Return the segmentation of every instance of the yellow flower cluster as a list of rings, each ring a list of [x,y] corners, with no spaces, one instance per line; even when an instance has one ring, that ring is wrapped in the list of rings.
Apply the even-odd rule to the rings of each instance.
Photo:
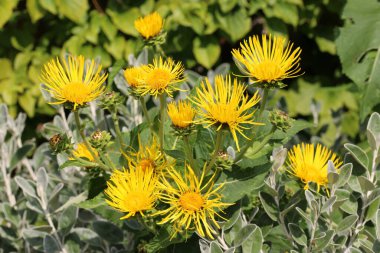
[[[212,80],[205,78],[195,89],[189,99],[170,103],[166,109],[166,96],[173,97],[175,92],[181,89],[177,85],[185,80],[183,64],[161,56],[154,59],[152,64],[125,68],[124,76],[133,94],[140,97],[148,95],[160,98],[160,127],[159,131],[160,145],[154,136],[150,145],[143,145],[139,137],[139,149],[135,152],[123,153],[128,163],[128,168],[122,171],[114,170],[105,192],[108,205],[126,214],[121,219],[139,216],[163,217],[157,224],[171,223],[174,229],[172,236],[185,230],[196,231],[202,237],[214,238],[219,228],[216,218],[229,204],[223,202],[220,192],[223,184],[215,185],[217,172],[205,165],[200,173],[192,164],[178,170],[165,154],[163,142],[163,134],[164,114],[168,114],[174,127],[185,136],[189,135],[194,124],[208,128],[213,127],[219,133],[228,130],[240,152],[239,137],[251,138],[249,130],[253,125],[264,125],[254,120],[257,104],[261,101],[258,91],[253,92],[247,89],[247,85],[229,75],[223,76],[218,75]],[[286,42],[285,38],[263,35],[260,40],[260,36],[254,36],[241,43],[241,48],[231,51],[240,70],[255,83],[272,83],[300,75],[300,48],[293,49],[293,44]],[[55,100],[53,104],[70,103],[74,109],[98,98],[105,90],[104,83],[108,75],[101,72],[101,67],[94,60],[86,62],[83,56],[68,56],[68,59],[52,60],[44,66],[41,78],[44,82],[45,88]],[[294,146],[289,153],[288,172],[301,180],[307,190],[311,182],[316,183],[319,191],[320,186],[326,187],[328,183],[327,163],[330,159],[337,169],[343,164],[336,155],[321,145],[302,144]],[[135,21],[135,27],[144,39],[154,38],[162,32],[163,18],[156,12]],[[73,152],[73,157],[84,158],[92,162],[99,162],[98,153],[94,148],[91,153],[83,142]],[[265,94],[262,103],[265,107]],[[190,150],[190,163],[193,155]],[[259,122],[262,111],[261,107],[259,115]],[[215,147],[215,155],[219,150]],[[210,163],[215,162],[214,156]]]

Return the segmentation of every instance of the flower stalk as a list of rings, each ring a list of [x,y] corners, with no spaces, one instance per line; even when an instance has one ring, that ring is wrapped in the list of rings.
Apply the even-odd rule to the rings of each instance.
[[[74,116],[77,127],[80,135],[83,141],[83,142],[90,153],[97,163],[99,167],[100,167],[105,170],[106,170],[110,169],[106,166],[105,165],[93,151],[92,148],[87,140],[83,130],[81,126],[79,114],[80,113],[76,110],[72,112],[74,112]]]
[[[206,169],[205,176],[210,171],[213,165],[214,165],[218,155],[219,150],[221,147],[223,140],[224,135],[223,130],[221,130],[217,131],[215,146],[214,152],[210,161]]]
[[[165,119],[166,103],[165,95],[163,94],[161,94],[160,97],[160,119],[159,130],[160,148],[160,149],[163,154],[164,146],[164,123]]]

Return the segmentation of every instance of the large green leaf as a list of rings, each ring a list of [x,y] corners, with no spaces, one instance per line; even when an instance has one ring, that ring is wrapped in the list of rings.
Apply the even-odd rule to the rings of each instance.
[[[8,20],[9,20],[12,14],[13,10],[17,5],[18,4],[18,0],[3,0],[1,1],[0,2],[0,27],[1,29]]]
[[[340,34],[336,41],[337,47],[337,52],[341,61],[344,73],[354,81],[358,85],[362,88],[363,96],[361,100],[360,115],[361,121],[367,116],[375,105],[379,103],[380,91],[380,6],[380,2],[375,0],[367,0],[364,5],[362,0],[352,0],[347,2],[342,14],[342,18],[346,20],[344,27],[340,29]]]
[[[219,58],[221,51],[221,49],[218,40],[214,37],[196,37],[193,42],[193,52],[196,60],[202,65],[206,68],[209,69],[214,65]]]
[[[68,0],[57,0],[56,3],[58,7],[59,13],[76,23],[83,23],[86,21],[87,17],[87,11],[89,8],[88,1],[86,0],[74,0],[76,1]]]

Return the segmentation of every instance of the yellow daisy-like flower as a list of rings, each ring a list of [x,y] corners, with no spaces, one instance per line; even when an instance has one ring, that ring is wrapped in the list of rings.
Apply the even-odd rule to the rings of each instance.
[[[200,117],[200,119],[193,121],[198,124],[206,124],[206,128],[215,125],[218,132],[223,127],[228,127],[235,141],[237,147],[240,152],[240,149],[237,136],[237,132],[248,139],[248,137],[244,135],[243,130],[249,128],[243,125],[261,125],[261,123],[253,122],[253,116],[255,111],[248,111],[259,102],[260,98],[257,91],[251,98],[249,98],[243,94],[247,88],[236,79],[232,81],[230,75],[224,78],[221,76],[215,76],[215,87],[213,88],[208,79],[201,83],[201,87],[196,89],[196,97],[190,100],[199,107],[197,113]]]
[[[126,219],[138,213],[140,213],[143,217],[145,212],[153,209],[159,194],[157,187],[158,179],[154,174],[153,171],[145,171],[133,168],[121,171],[115,170],[111,176],[110,180],[107,183],[107,188],[104,193],[109,197],[105,200],[109,205],[119,211],[127,213],[120,219]]]
[[[307,185],[311,182],[317,183],[318,192],[321,186],[327,187],[328,181],[328,161],[331,160],[334,164],[337,169],[342,165],[342,161],[337,157],[337,155],[327,148],[321,145],[322,144],[317,144],[316,147],[312,144],[307,144],[304,143],[293,146],[288,155],[288,160],[287,164],[289,168],[288,172],[300,179],[305,185],[304,189],[307,190],[309,186]]]
[[[171,97],[174,90],[181,90],[174,85],[184,80],[182,76],[184,71],[184,67],[181,62],[176,63],[169,57],[165,62],[161,57],[158,59],[154,59],[153,64],[149,64],[148,66],[143,68],[144,72],[142,75],[141,85],[138,86],[139,92],[142,95],[150,94],[156,97],[164,93]]]
[[[155,215],[164,215],[163,219],[158,224],[172,223],[174,228],[172,238],[179,232],[186,230],[196,230],[200,236],[205,237],[214,238],[213,234],[217,234],[213,227],[220,228],[215,219],[215,215],[222,217],[217,213],[231,204],[221,202],[222,196],[218,193],[223,186],[223,183],[214,188],[214,178],[215,174],[206,182],[204,182],[205,170],[199,180],[189,165],[185,169],[185,175],[183,176],[176,170],[172,168],[168,170],[168,178],[163,176],[158,188],[162,190],[160,200],[169,205],[168,208],[157,212]]]
[[[168,104],[168,114],[174,126],[180,128],[187,128],[192,122],[195,116],[196,112],[189,102],[185,101],[178,101],[177,103],[173,102]]]
[[[55,60],[53,59],[49,62],[45,64],[42,71],[41,78],[45,85],[47,90],[57,101],[50,104],[61,104],[67,102],[74,104],[74,111],[78,105],[82,105],[94,100],[100,96],[104,92],[105,88],[103,84],[107,77],[106,73],[101,74],[102,66],[97,64],[93,59],[91,62],[85,62],[84,56],[68,56],[68,60],[62,59],[61,62],[58,58]]]
[[[168,162],[165,158],[165,155],[161,152],[158,143],[154,138],[150,146],[144,146],[139,137],[139,150],[136,152],[131,152],[128,154],[124,154],[124,155],[128,161],[129,166],[144,171],[154,171],[156,174],[164,169],[168,166]]]
[[[90,152],[84,143],[80,143],[76,146],[78,147],[73,151],[73,155],[76,157],[83,158],[85,158],[94,163],[95,159]],[[98,152],[95,150],[97,149],[92,148],[93,153],[98,157]],[[76,158],[70,158],[70,160],[74,160]]]
[[[141,36],[147,39],[157,36],[161,31],[163,27],[163,19],[158,12],[154,12],[146,16],[138,18],[134,23],[135,29],[139,32]]]
[[[292,43],[286,43],[286,39],[283,37],[274,37],[263,35],[262,36],[261,44],[260,41],[259,36],[254,36],[250,37],[241,44],[241,49],[232,49],[232,54],[236,60],[236,63],[239,68],[244,74],[253,79],[254,82],[265,82],[267,83],[279,81],[288,78],[298,77],[301,70],[299,65],[301,50],[298,46],[294,51]]]
[[[130,87],[135,88],[140,85],[143,78],[144,70],[143,71],[144,66],[140,66],[138,67],[133,67],[127,68],[124,72],[124,76]]]

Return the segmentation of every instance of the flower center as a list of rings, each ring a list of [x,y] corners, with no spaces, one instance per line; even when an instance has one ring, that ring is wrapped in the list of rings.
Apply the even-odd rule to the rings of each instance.
[[[67,101],[81,105],[84,103],[88,102],[91,97],[92,90],[90,84],[85,84],[82,82],[72,82],[67,84],[62,87],[62,95]]]
[[[144,172],[148,169],[150,168],[154,168],[155,167],[155,163],[150,159],[144,159],[139,162],[139,166]]]
[[[214,109],[210,110],[213,115],[211,116],[214,118],[219,122],[223,124],[233,125],[237,120],[239,116],[237,111],[235,108],[235,106],[228,104],[217,104]]]
[[[150,209],[152,201],[150,195],[144,192],[140,192],[135,191],[137,192],[130,192],[125,196],[124,200],[124,206],[127,211],[132,212],[137,212],[145,210]]]
[[[254,70],[253,72],[255,77],[259,80],[270,81],[274,81],[280,79],[285,75],[285,71],[277,64],[279,63],[270,60],[266,60],[254,66]]]
[[[168,70],[158,69],[153,69],[148,75],[146,82],[150,87],[157,90],[166,88],[172,79],[170,72],[166,71]]]
[[[203,206],[204,204],[204,200],[201,194],[196,192],[189,192],[185,193],[180,197],[179,202],[183,209],[187,210],[188,211],[196,211],[200,210]]]

